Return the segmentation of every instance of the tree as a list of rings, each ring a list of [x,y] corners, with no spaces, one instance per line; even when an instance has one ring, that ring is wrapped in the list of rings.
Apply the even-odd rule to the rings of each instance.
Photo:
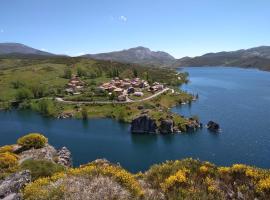
[[[77,74],[79,77],[86,76],[86,71],[79,67],[78,69],[77,67]]]
[[[133,75],[134,77],[138,77],[138,73],[137,69],[133,68]]]
[[[52,102],[53,101],[51,101],[47,99],[41,99],[38,104],[38,111],[42,114],[46,116],[53,116],[54,112],[54,106]]]
[[[88,117],[88,114],[86,106],[83,106],[81,112],[82,117],[85,121]]]
[[[29,89],[24,87],[25,88],[22,88],[18,89],[18,90],[15,96],[16,100],[20,101],[27,100],[33,98],[33,94],[32,93]]]

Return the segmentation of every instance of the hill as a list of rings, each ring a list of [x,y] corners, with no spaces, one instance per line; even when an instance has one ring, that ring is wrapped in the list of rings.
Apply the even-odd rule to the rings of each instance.
[[[19,54],[28,55],[33,55],[46,56],[50,56],[54,55],[54,54],[47,52],[43,51],[27,46],[23,44],[17,43],[0,43],[0,55],[10,55],[8,54],[15,55],[21,55]]]
[[[173,65],[174,67],[185,66],[233,66],[247,68],[258,68],[258,69],[270,71],[270,46],[259,46],[261,47],[252,48],[244,50],[240,50],[227,52],[209,53],[204,55],[192,58],[188,57],[185,57],[177,60]]]
[[[152,51],[148,48],[143,47],[139,46],[139,47],[132,48],[125,50],[106,53],[94,54],[87,54],[82,56],[84,57],[91,58],[101,60],[109,60],[128,63],[146,64],[162,66],[166,66],[171,64],[175,62],[175,58],[169,54],[165,52],[159,51]]]

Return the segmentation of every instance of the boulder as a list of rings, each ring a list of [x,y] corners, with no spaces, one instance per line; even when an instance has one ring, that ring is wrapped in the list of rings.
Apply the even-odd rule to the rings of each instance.
[[[19,193],[22,188],[28,183],[31,181],[31,175],[29,170],[25,170],[11,175],[7,177],[2,181],[0,183],[0,199],[11,200],[19,200],[21,199],[21,195]]]
[[[61,149],[57,151],[57,154],[58,158],[57,163],[67,167],[72,167],[72,162],[71,153],[66,147],[62,147]]]
[[[26,160],[30,159],[37,160],[45,160],[60,164],[66,167],[71,167],[72,165],[72,160],[71,153],[66,147],[60,148],[62,149],[57,150],[52,146],[48,144],[46,144],[45,147],[38,149],[34,149],[34,148],[21,152],[19,155],[20,158],[19,163],[21,163]]]
[[[193,132],[197,130],[199,128],[201,128],[201,123],[199,123],[199,121],[195,119],[191,118],[188,119],[188,124],[186,124],[186,128],[187,132]]]
[[[161,120],[160,123],[159,130],[161,134],[170,134],[174,132],[174,121],[171,119],[164,119],[166,120]]]
[[[57,153],[56,149],[52,146],[48,144],[46,144],[45,147],[38,149],[34,149],[34,148],[24,151],[23,152],[19,154],[20,158],[19,163],[21,163],[26,160],[30,159],[37,160],[46,160],[54,162],[54,159],[57,154]]]
[[[213,132],[217,132],[221,129],[220,128],[219,124],[213,121],[209,121],[207,124],[208,131],[209,130]]]
[[[134,133],[157,133],[158,128],[156,123],[154,119],[152,119],[147,115],[142,115],[132,120],[131,125],[131,132]]]

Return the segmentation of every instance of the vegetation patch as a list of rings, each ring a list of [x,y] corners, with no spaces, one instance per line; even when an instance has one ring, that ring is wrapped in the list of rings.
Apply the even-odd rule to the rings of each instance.
[[[44,147],[48,141],[48,139],[44,136],[38,133],[31,133],[22,137],[17,140],[17,144],[21,145],[24,149],[29,149],[34,148],[36,149]]]

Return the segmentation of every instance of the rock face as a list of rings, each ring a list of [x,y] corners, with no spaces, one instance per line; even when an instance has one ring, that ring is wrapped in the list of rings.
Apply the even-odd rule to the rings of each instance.
[[[22,199],[20,194],[19,193],[22,188],[28,183],[32,180],[31,179],[30,171],[26,170],[11,175],[7,177],[1,182],[0,183],[0,199],[11,200],[18,200]]]
[[[207,124],[208,131],[209,130],[213,132],[218,132],[220,128],[219,124],[213,121],[209,121]]]
[[[170,134],[174,132],[174,124],[173,120],[169,119],[164,119],[166,120],[162,120],[161,119],[160,124],[159,130],[161,134]]]
[[[45,147],[38,149],[32,149],[34,148],[21,152],[23,153],[19,154],[20,158],[19,163],[21,163],[26,160],[28,159],[41,160],[48,160],[54,162],[54,158],[57,153],[56,149],[52,146],[48,144],[46,144]]]
[[[64,147],[57,151],[54,147],[48,144],[46,144],[45,147],[38,149],[32,149],[34,148],[21,152],[19,155],[20,158],[19,163],[21,163],[26,160],[30,159],[37,160],[47,160],[56,163],[60,164],[66,167],[71,167],[72,165],[72,161],[71,152],[65,147]]]
[[[143,115],[139,117],[132,120],[131,125],[131,132],[134,133],[157,133],[158,128],[156,123],[155,120],[151,119],[150,117],[146,115]]]
[[[71,167],[72,166],[72,162],[71,153],[66,147],[62,147],[59,151],[58,149],[57,156],[58,154],[58,159],[57,163],[67,167]]]

